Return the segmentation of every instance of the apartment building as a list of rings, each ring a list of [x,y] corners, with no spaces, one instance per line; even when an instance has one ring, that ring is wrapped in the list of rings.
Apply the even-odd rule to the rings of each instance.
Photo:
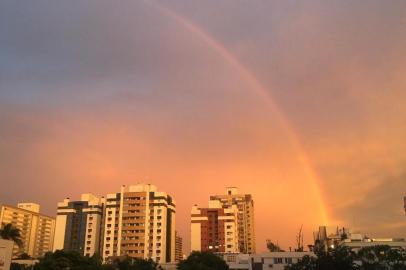
[[[175,202],[167,193],[158,191],[156,186],[148,184],[146,185],[145,184],[130,186],[122,186],[120,193],[108,194],[106,197],[105,215],[104,219],[103,259],[106,260],[110,257],[121,256],[126,255],[131,257],[147,259],[150,258],[159,263],[171,262],[175,261],[175,212],[176,207]]]
[[[101,249],[102,229],[104,205],[104,198],[100,198],[92,194],[88,193],[89,194],[82,194],[80,200],[76,201],[72,201],[68,198],[59,203],[58,203],[55,234],[53,250],[75,250],[87,256],[91,256],[95,253],[100,253]]]
[[[182,261],[183,259],[183,241],[182,236],[181,238],[176,230],[175,233],[175,261],[178,262]]]
[[[42,257],[47,252],[52,251],[55,227],[55,219],[46,215],[40,214],[40,205],[33,203],[19,203],[17,207],[6,205],[0,205],[0,226],[2,227],[6,224],[11,223],[15,227],[20,230],[21,238],[23,243],[21,247],[14,245],[13,250],[13,256],[17,256],[21,254],[25,253],[34,258]]]
[[[229,208],[232,206],[236,206],[238,210],[238,244],[239,252],[249,254],[255,254],[256,250],[254,222],[254,202],[252,196],[249,194],[240,194],[237,187],[227,187],[225,194],[220,195],[216,195],[210,196],[210,200],[219,200],[223,208]]]
[[[238,239],[238,210],[236,205],[233,205],[227,208],[223,208],[221,202],[218,200],[209,200],[209,208],[199,208],[197,205],[193,206],[191,213],[191,251],[198,251],[227,252],[239,252]]]

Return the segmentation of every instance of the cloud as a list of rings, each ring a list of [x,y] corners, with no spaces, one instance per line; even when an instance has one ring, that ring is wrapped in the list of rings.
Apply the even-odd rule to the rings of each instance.
[[[404,237],[406,232],[405,221],[405,210],[403,206],[403,197],[405,196],[406,180],[406,175],[403,171],[402,175],[397,175],[389,178],[385,176],[380,178],[380,183],[366,193],[364,194],[360,194],[359,199],[350,204],[343,207],[338,207],[336,212],[337,216],[352,224],[355,230],[359,230],[370,234],[370,236],[381,237]]]

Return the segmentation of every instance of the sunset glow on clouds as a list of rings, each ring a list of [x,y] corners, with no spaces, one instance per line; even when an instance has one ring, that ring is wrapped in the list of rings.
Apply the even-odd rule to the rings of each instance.
[[[179,1],[146,3],[141,1],[87,1],[19,3],[14,1],[2,1],[0,7],[0,182],[7,187],[0,190],[0,201],[12,204],[22,200],[39,202],[46,213],[54,215],[57,202],[65,197],[78,198],[81,193],[92,192],[101,195],[119,190],[120,185],[148,182],[173,195],[177,203],[177,226],[188,247],[190,210],[193,204],[206,205],[210,195],[224,192],[225,186],[238,186],[242,192],[251,193],[255,200],[257,250],[264,250],[267,237],[277,241],[285,248],[294,245],[296,232],[304,223],[306,243],[312,242],[312,230],[324,223],[349,227],[377,236],[406,236],[406,227],[402,199],[406,192],[405,166],[406,156],[406,51],[406,3],[402,1],[370,1],[367,8],[361,2],[323,1],[234,1]]]

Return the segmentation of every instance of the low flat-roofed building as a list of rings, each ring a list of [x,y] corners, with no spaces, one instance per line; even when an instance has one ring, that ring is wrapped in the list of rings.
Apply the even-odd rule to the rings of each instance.
[[[341,242],[341,245],[349,247],[355,251],[357,251],[361,249],[366,247],[377,246],[386,245],[384,246],[389,246],[394,249],[401,249],[406,250],[406,243],[405,239],[401,238],[366,238],[364,237],[360,239],[359,238],[353,239],[355,238],[350,238],[346,239]]]
[[[251,256],[250,266],[251,266],[250,270],[282,270],[288,265],[296,263],[300,260],[305,256],[315,256],[314,252],[264,252],[264,253],[256,255]]]
[[[316,255],[312,252],[265,252],[260,254],[254,255],[238,253],[215,253],[225,261],[231,270],[282,270],[288,265],[296,263],[305,256],[310,256],[314,257]]]
[[[218,254],[227,264],[229,266],[230,270],[249,270],[250,268],[250,256],[249,254],[235,253],[220,253],[222,254]]]

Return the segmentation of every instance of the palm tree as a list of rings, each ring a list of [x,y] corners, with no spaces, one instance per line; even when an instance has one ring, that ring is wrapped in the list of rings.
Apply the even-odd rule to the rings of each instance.
[[[20,247],[23,245],[21,238],[20,230],[12,225],[11,223],[7,223],[9,224],[5,224],[1,230],[0,228],[0,238],[8,240],[11,240]]]

